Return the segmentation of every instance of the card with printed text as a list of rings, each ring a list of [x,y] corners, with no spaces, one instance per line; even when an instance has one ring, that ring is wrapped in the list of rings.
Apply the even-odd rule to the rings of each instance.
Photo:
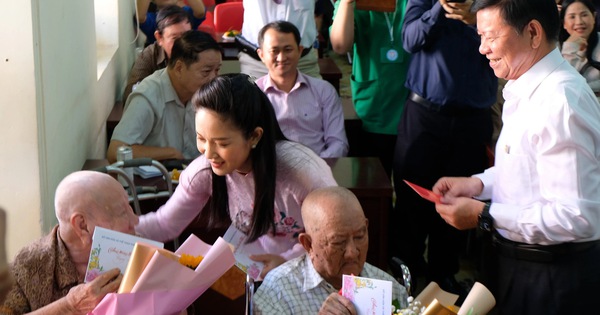
[[[374,279],[354,276],[350,275],[343,275],[342,290],[342,295],[354,303],[358,315],[389,315],[392,311],[392,281]]]
[[[90,255],[85,277],[84,282],[89,282],[105,272],[117,267],[124,273],[136,242],[140,242],[146,244],[159,248],[163,248],[164,244],[162,243],[128,234],[99,227],[95,227]]]
[[[263,263],[255,261],[249,258],[250,255],[257,254],[264,254],[264,250],[255,243],[246,244],[247,235],[238,229],[232,224],[224,234],[223,239],[235,247],[234,254],[236,261],[235,265],[255,280],[259,277],[264,267]]]

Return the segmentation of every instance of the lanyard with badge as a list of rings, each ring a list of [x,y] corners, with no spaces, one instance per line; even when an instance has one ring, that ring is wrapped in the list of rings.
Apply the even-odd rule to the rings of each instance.
[[[396,17],[398,10],[398,0],[396,3],[396,9],[391,16],[391,22],[390,19],[390,13],[386,12],[383,13],[385,17],[386,21],[387,28],[390,40],[389,46],[384,46],[380,48],[380,63],[401,63],[403,60],[403,55],[400,54],[400,49],[402,49],[394,40],[394,25]],[[404,8],[401,8],[401,12],[403,12]],[[402,20],[399,24],[402,25]]]

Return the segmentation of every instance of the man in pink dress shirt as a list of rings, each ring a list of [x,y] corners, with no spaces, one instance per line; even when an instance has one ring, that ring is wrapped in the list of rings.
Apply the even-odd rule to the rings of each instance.
[[[278,121],[285,136],[289,139],[300,143],[310,148],[323,158],[330,157],[341,157],[347,155],[349,146],[344,127],[344,120],[341,102],[336,90],[329,82],[308,76],[298,71],[297,67],[303,48],[300,44],[300,34],[298,30],[292,23],[284,21],[277,21],[265,25],[260,31],[258,40],[260,47],[257,51],[261,59],[269,71],[267,75],[258,79],[256,83],[268,97],[273,105]]]

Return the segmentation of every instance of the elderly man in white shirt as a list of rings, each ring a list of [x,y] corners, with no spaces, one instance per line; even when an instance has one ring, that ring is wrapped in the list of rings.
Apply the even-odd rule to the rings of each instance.
[[[473,228],[478,225],[485,230],[495,230],[494,241],[498,256],[497,289],[495,293],[500,314],[573,314],[586,313],[595,308],[597,292],[600,292],[600,271],[597,266],[600,256],[600,127],[600,105],[583,77],[564,60],[556,47],[559,25],[557,9],[553,0],[479,0],[471,7],[477,14],[477,26],[481,39],[480,52],[486,55],[496,76],[509,80],[504,89],[503,127],[496,148],[495,166],[480,174],[467,178],[442,178],[433,186],[433,191],[444,196],[436,209],[445,221],[459,229]],[[491,199],[491,203],[484,203],[471,198]]]
[[[352,274],[364,277],[392,281],[392,298],[398,302],[401,307],[406,307],[408,297],[405,288],[386,272],[365,262],[369,245],[368,232],[368,223],[357,197],[346,188],[333,186],[315,190],[306,197],[302,206],[302,217],[305,227],[305,233],[300,233],[299,240],[307,253],[289,261],[270,271],[257,291],[254,300],[254,310],[257,315],[265,314],[282,315],[286,314],[305,315],[323,314],[342,315],[356,314],[356,309],[352,302],[338,293],[342,286],[342,276]]]
[[[249,42],[258,47],[258,35],[263,26],[271,22],[282,20],[287,21],[293,24],[299,29],[301,36],[301,44],[304,48],[298,67],[301,72],[316,78],[321,78],[318,63],[318,53],[315,49],[311,49],[317,38],[317,32],[314,14],[316,0],[243,0],[244,14],[242,33],[243,37]],[[268,71],[260,59],[256,59],[248,54],[240,51],[238,58],[240,62],[241,72],[258,78],[266,75]]]
[[[300,143],[310,148],[322,158],[341,157],[348,155],[349,146],[345,131],[343,111],[340,98],[335,89],[329,82],[303,74],[297,68],[302,49],[299,31],[292,23],[285,21],[277,21],[264,25],[259,34],[259,45],[258,54],[269,70],[268,74],[258,79],[256,83],[267,96],[273,105],[279,124],[285,136],[289,139]]]

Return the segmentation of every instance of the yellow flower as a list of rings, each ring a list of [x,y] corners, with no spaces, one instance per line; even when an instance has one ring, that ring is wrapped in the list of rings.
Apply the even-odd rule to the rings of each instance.
[[[180,175],[180,171],[178,171],[175,167],[172,171],[171,179],[174,180],[179,180]]]
[[[179,259],[179,263],[188,267],[192,269],[195,269],[203,259],[203,256],[195,256],[187,254],[182,254],[180,258]]]

